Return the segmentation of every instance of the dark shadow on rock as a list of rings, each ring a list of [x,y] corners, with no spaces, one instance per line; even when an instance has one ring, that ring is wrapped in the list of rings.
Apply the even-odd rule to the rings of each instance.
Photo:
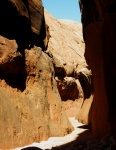
[[[80,82],[84,93],[84,99],[85,99],[89,98],[92,92],[91,89],[91,87],[85,75],[81,72],[80,72],[78,76]]]
[[[75,101],[75,99],[78,99],[78,91],[77,86],[75,81],[71,86],[71,84],[67,85],[67,86],[64,90],[61,86],[63,85],[58,85],[59,94],[60,94],[62,101],[66,101],[69,100]]]
[[[13,88],[16,88],[20,90],[20,91],[24,91],[26,87],[26,78],[27,76],[26,71],[25,58],[25,54],[22,54],[22,58],[21,56],[16,57],[13,62],[8,62],[4,64],[4,65],[0,67],[0,79],[1,79],[5,80],[7,84]]]
[[[86,129],[92,130],[92,126],[90,125],[83,125],[81,126],[80,126],[77,128]]]
[[[85,148],[85,144],[88,139],[91,139],[92,135],[92,132],[89,130],[84,131],[83,133],[79,134],[79,136],[73,141],[68,143],[61,146],[51,148],[53,149],[51,150],[79,150],[80,145],[83,146],[83,150]]]
[[[29,1],[25,0],[17,2],[19,6],[16,6],[20,8],[18,8],[13,4],[14,2],[3,0],[1,0],[0,3],[0,21],[1,19],[0,26],[0,35],[9,39],[15,39],[18,45],[18,51],[23,52],[25,48],[29,48],[34,46],[35,45],[40,47],[43,49],[45,49],[43,40],[46,36],[46,32],[44,15],[43,14],[41,18],[38,18],[38,24],[40,21],[41,25],[40,30],[38,34],[37,33],[32,31],[32,28],[31,17],[34,19],[34,15],[36,15],[37,14],[32,14],[32,17],[30,13],[28,2]],[[40,11],[44,12],[44,9],[42,5],[40,9]],[[37,30],[39,30],[38,28]],[[22,4],[23,3],[25,4]],[[23,10],[24,9],[26,10]]]
[[[15,58],[14,58],[13,62],[9,62],[5,63],[3,67],[0,68],[1,73],[0,74],[0,78],[5,80],[7,83],[9,85],[14,88],[17,88],[22,91],[25,89],[26,85],[25,86],[26,78],[26,73],[25,58],[24,49],[28,47],[31,40],[31,24],[29,20],[25,17],[22,17],[19,13],[16,8],[10,1],[2,0],[0,2],[0,20],[1,18],[0,27],[0,35],[7,38],[8,39],[13,40],[15,39],[18,45],[18,47],[17,51],[19,51],[20,52],[22,56],[18,56]]]
[[[18,51],[19,49],[21,53],[29,44],[31,40],[31,23],[29,19],[20,15],[15,6],[9,1],[7,1],[1,0],[0,3],[0,17],[1,21],[0,26],[0,35],[1,35],[9,39],[15,39],[18,45]]]
[[[37,4],[37,6],[32,2],[33,7],[29,8],[29,0],[17,1],[0,0],[0,35],[8,39],[12,40],[16,40],[18,47],[16,51],[19,52],[20,52],[21,56],[17,56],[12,62],[7,62],[1,67],[0,65],[0,78],[5,80],[7,83],[9,85],[14,88],[17,88],[22,91],[25,89],[26,85],[26,73],[25,58],[25,54],[24,50],[26,49],[30,50],[34,45],[37,46],[42,47],[40,48],[45,49],[43,40],[46,36],[46,32],[44,15],[44,9],[42,5],[40,3],[40,7],[39,9]],[[39,23],[37,27],[40,25],[40,29],[37,28],[34,26],[38,33],[32,31],[33,26],[32,19],[35,21],[34,24],[35,26],[35,23]],[[30,9],[32,9],[34,8],[38,10],[39,11],[35,14],[33,14],[33,11],[31,10],[32,12],[30,12]],[[38,18],[36,17],[39,16],[37,21],[35,18]],[[39,14],[40,12],[40,16]]]
[[[43,150],[37,147],[28,147],[26,148],[20,149],[23,150]]]
[[[55,80],[56,78],[56,80],[59,93],[62,100],[63,101],[65,101],[70,100],[75,101],[75,99],[78,99],[78,95],[79,93],[76,81],[75,80],[73,77],[68,77],[56,76]]]

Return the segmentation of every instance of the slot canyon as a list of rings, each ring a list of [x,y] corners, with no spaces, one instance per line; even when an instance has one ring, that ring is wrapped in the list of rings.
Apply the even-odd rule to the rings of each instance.
[[[74,132],[75,128],[70,121],[72,118],[85,127],[85,126],[89,129],[87,135],[83,133],[78,135],[79,139],[84,139],[84,143],[87,139],[91,139],[88,143],[90,148],[86,149],[87,145],[86,143],[81,144],[76,142],[70,142],[66,145],[58,146],[51,148],[57,150],[64,149],[101,150],[115,150],[116,148],[115,140],[116,126],[116,98],[115,94],[116,72],[116,56],[115,47],[116,4],[115,0],[79,0],[82,24],[71,20],[59,20],[55,18],[48,12],[44,8],[42,0],[0,0],[0,82],[0,150],[14,150],[18,147],[23,147],[32,143],[45,141],[52,137],[64,137]],[[98,145],[98,140],[101,146],[97,149],[95,145]],[[27,150],[31,148],[31,147],[27,148],[21,148]],[[108,146],[106,140],[110,141]],[[111,149],[104,149],[108,147]]]

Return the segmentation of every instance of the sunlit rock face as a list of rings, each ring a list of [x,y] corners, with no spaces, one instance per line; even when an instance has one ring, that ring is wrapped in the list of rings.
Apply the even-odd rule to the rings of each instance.
[[[45,18],[49,33],[49,39],[48,46],[46,50],[46,52],[51,58],[53,62],[55,71],[55,80],[56,78],[58,88],[62,101],[63,104],[68,116],[70,117],[74,117],[78,112],[82,104],[83,100],[83,92],[82,88],[78,79],[73,76],[77,77],[78,71],[76,71],[86,66],[86,62],[84,58],[84,44],[82,36],[82,28],[81,24],[70,20],[58,20],[56,19],[46,11],[45,12]],[[80,99],[80,103],[78,103],[79,101],[79,97]]]
[[[115,92],[116,78],[116,70],[115,72],[116,64],[116,44],[115,40],[116,30],[116,1],[114,0],[93,0],[85,1],[81,0],[80,3],[82,14],[83,31],[85,43],[86,45],[85,55],[86,59],[92,70],[93,75],[94,91],[94,100],[93,107],[92,122],[93,134],[96,136],[103,136],[103,135],[116,132],[116,96]]]
[[[58,20],[56,19],[47,12],[45,10],[45,18],[49,33],[48,40],[49,38],[48,46],[46,50],[46,52],[51,58],[54,66],[55,72],[55,79],[56,79],[59,92],[60,96],[61,96],[62,102],[66,112],[69,117],[76,117],[80,110],[83,106],[83,102],[88,98],[89,98],[91,94],[91,90],[89,88],[91,85],[87,78],[89,78],[89,74],[86,72],[92,72],[88,69],[86,61],[84,56],[85,46],[82,35],[82,27],[81,23],[76,22],[69,20]],[[82,114],[84,113],[83,118],[82,117],[82,116],[78,115],[79,119],[81,117],[83,121],[84,123],[88,124],[87,113],[81,111]],[[89,111],[88,107],[88,103],[86,103],[86,107]]]
[[[54,75],[54,69],[53,64],[50,57],[42,51],[44,48],[44,40],[46,35],[45,28],[44,15],[43,8],[42,4],[40,0],[34,0],[30,1],[22,0],[11,0],[7,1],[1,0],[0,3],[0,61],[0,149],[10,149],[30,144],[34,142],[39,142],[47,139],[51,136],[63,136],[71,132],[73,128],[69,122],[62,106],[60,96],[58,92],[57,86]]]

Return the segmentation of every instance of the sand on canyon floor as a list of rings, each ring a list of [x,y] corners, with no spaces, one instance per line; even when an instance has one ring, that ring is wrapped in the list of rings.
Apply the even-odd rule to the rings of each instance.
[[[78,122],[79,121],[74,119],[76,118],[69,118],[69,119],[72,124],[74,128],[74,131],[71,133],[63,137],[50,137],[47,141],[43,141],[39,143],[35,143],[37,142],[30,144],[32,145],[26,145],[28,146],[12,149],[15,150],[20,150],[24,148],[30,148],[34,147],[42,149],[42,150],[51,149],[54,147],[57,147],[62,146],[67,144],[72,143],[75,141],[78,142],[76,141],[81,141],[89,139],[91,136],[91,130],[90,130],[86,127],[87,126],[83,124]]]

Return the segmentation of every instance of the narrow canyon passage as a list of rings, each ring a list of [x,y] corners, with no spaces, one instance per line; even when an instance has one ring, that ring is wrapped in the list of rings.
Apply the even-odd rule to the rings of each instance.
[[[114,0],[108,1],[110,0],[90,0],[88,1],[80,0],[80,7],[82,15],[82,24],[71,20],[63,19],[57,19],[45,10],[41,0],[10,0],[8,1],[0,0],[0,17],[1,21],[0,26],[0,150],[20,150],[39,149],[46,150],[50,149],[63,150],[115,150],[116,148],[115,140],[116,126],[116,112],[115,91],[116,75],[115,71],[116,65],[115,39],[116,13],[116,3]]]

